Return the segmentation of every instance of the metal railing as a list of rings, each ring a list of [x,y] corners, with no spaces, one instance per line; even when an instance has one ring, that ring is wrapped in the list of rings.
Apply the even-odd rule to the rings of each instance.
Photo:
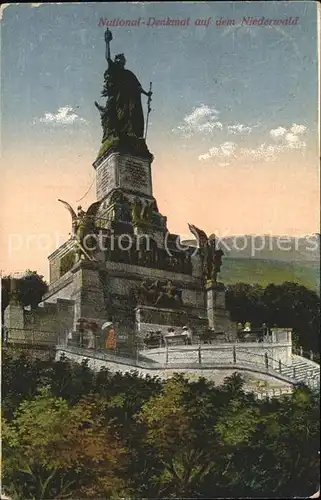
[[[160,344],[154,346],[154,348],[140,345],[134,345],[130,348],[124,344],[116,344],[115,348],[106,350],[100,347],[89,349],[84,345],[80,346],[76,341],[68,340],[67,331],[57,333],[49,330],[21,329],[3,329],[2,344],[14,347],[27,347],[35,349],[42,349],[55,350],[55,348],[77,349],[77,353],[84,355],[85,351],[95,357],[117,362],[122,360],[128,364],[139,366],[143,363],[145,367],[160,366],[160,361],[153,359],[152,354],[156,347],[164,349],[163,353],[159,353],[159,357],[163,357],[165,366],[174,365],[178,367],[188,365],[234,365],[239,364],[268,372],[272,371],[292,381],[302,382],[311,387],[317,388],[320,384],[320,378],[313,367],[307,370],[305,377],[298,373],[298,368],[284,363],[269,356],[267,352],[263,354],[242,346],[243,342],[228,343],[225,347],[222,347],[222,341],[212,344],[198,342],[185,347],[185,342],[175,346]],[[216,362],[214,351],[220,351],[220,356]],[[305,352],[299,349],[300,356]],[[20,330],[23,335],[17,335]],[[48,341],[48,335],[53,338]],[[312,355],[309,360],[314,360]],[[264,349],[264,342],[261,347]],[[15,333],[11,337],[10,333]]]
[[[300,383],[301,382],[307,385],[312,388],[318,388],[320,385],[320,372],[319,377],[315,370],[308,368],[306,372],[305,377],[300,376],[299,370],[297,366],[293,365],[288,365],[284,363],[279,359],[277,360],[266,353],[262,355],[249,350],[244,351],[249,355],[258,356],[264,356],[264,364],[267,370],[271,366],[279,373]]]
[[[244,368],[243,369],[278,376],[282,380],[295,385],[299,383],[303,383],[313,389],[319,389],[320,381],[312,377],[305,380],[296,376],[295,370],[289,373],[289,366],[265,354],[260,354],[249,351],[243,351],[239,349],[235,345],[229,349],[224,349],[229,356],[222,358],[222,355],[218,360],[206,359],[204,353],[214,348],[204,348],[200,345],[197,349],[193,349],[187,348],[189,353],[194,352],[195,355],[193,359],[188,359],[173,357],[174,354],[181,352],[186,354],[187,350],[181,350],[165,348],[164,359],[158,361],[144,356],[144,352],[138,350],[131,352],[126,352],[119,349],[88,349],[73,345],[67,346],[57,346],[57,350],[63,352],[70,352],[81,356],[114,363],[121,364],[130,365],[136,368],[157,369],[176,369],[189,368],[193,369],[200,367],[208,369],[213,368],[229,368],[235,366],[236,369]],[[247,354],[246,360],[242,354]],[[252,355],[252,359],[247,356]]]
[[[298,347],[293,347],[292,352],[293,350],[293,354],[300,356],[315,362],[316,363],[320,364],[320,353],[315,353],[314,351],[310,350],[304,350],[302,346]]]
[[[274,340],[272,336],[268,335],[259,338],[255,335],[249,334],[244,338],[237,338],[232,334],[221,332],[216,332],[214,336],[198,334],[191,337],[191,345],[216,345],[224,343],[231,344],[246,344],[250,343],[257,344],[279,344],[279,342]],[[163,335],[159,335],[158,337],[154,336],[149,339],[142,339],[140,343],[141,347],[145,349],[152,349],[166,346],[166,342],[163,337]],[[183,335],[175,335],[170,339],[178,345],[185,345],[186,343],[183,339]]]

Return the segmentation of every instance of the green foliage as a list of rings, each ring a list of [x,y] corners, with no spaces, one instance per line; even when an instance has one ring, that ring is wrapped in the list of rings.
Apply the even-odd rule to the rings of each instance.
[[[113,136],[108,136],[110,137],[106,138],[102,144],[98,154],[98,157],[96,158],[99,158],[104,155],[105,152],[109,149],[113,147],[117,147],[119,143],[119,137]]]
[[[40,275],[35,271],[27,270],[22,277],[16,280],[17,286],[16,294],[18,302],[25,306],[30,306],[34,309],[41,302],[43,295],[48,291],[48,286],[44,279],[44,277]],[[2,319],[4,311],[8,305],[10,300],[10,275],[2,278],[1,283],[1,288],[2,300],[1,305]]]
[[[3,322],[3,313],[7,306],[8,306],[10,298],[10,277],[8,276],[3,276],[1,279],[1,304],[2,320]]]
[[[314,292],[306,288],[295,283],[285,282],[281,285],[269,284],[265,289],[257,285],[251,285],[244,283],[239,283],[235,285],[229,285],[227,293],[227,306],[231,314],[233,321],[241,322],[250,321],[254,327],[259,327],[265,322],[271,327],[275,325],[279,327],[293,328],[294,332],[294,339],[295,343],[300,345],[307,350],[320,351],[320,297]]]
[[[231,313],[231,317],[233,321],[244,323],[247,321],[251,321],[254,326],[262,326],[262,317],[264,317],[264,305],[262,300],[264,289],[258,285],[252,285],[244,283],[236,283],[238,284],[228,286],[226,297],[227,306]]]
[[[2,350],[2,400],[2,412],[6,417],[10,419],[17,408],[22,401],[34,396],[36,394],[37,388],[41,383],[44,371],[44,367],[42,363],[38,361],[32,361],[25,352],[17,353],[7,348]]]
[[[52,396],[47,388],[43,388],[34,399],[21,403],[11,423],[3,422],[4,468],[4,481],[11,486],[11,492],[24,498],[32,497],[37,499],[78,497],[89,498],[109,497],[114,493],[124,493],[124,485],[119,475],[125,463],[126,451],[112,434],[103,416],[104,402],[98,398],[84,399],[70,407],[66,400]]]
[[[147,498],[283,497],[306,496],[314,492],[318,481],[319,413],[318,395],[303,387],[296,389],[293,394],[278,399],[258,400],[254,394],[245,392],[243,379],[237,374],[227,378],[222,386],[217,386],[204,378],[191,382],[181,375],[177,375],[166,381],[150,377],[140,377],[137,372],[112,374],[106,368],[94,374],[85,363],[77,365],[63,358],[59,362],[32,360],[5,350],[2,362],[2,398],[3,482],[4,490],[14,498],[130,498],[134,499]]]
[[[22,278],[19,279],[18,284],[18,291],[22,305],[26,306],[30,305],[34,309],[41,302],[43,295],[47,292],[48,288],[48,284],[44,281],[44,277],[40,275],[35,271],[27,270]]]

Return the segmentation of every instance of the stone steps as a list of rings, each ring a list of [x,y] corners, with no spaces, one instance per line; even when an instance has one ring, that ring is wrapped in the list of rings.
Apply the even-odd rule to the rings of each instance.
[[[301,382],[306,382],[309,378],[309,380],[314,379],[320,381],[320,369],[317,365],[313,366],[313,365],[309,360],[305,360],[305,358],[296,356],[293,360],[292,367],[282,368],[282,374],[293,378],[295,373],[295,379]]]

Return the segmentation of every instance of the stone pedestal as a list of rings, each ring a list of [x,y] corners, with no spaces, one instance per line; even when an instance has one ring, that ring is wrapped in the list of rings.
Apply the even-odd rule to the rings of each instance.
[[[6,342],[12,342],[25,343],[25,332],[24,330],[25,326],[25,322],[24,307],[18,304],[11,302],[7,307],[4,312],[4,325],[6,328],[6,333],[5,338]]]
[[[234,329],[232,323],[230,319],[230,315],[226,308],[225,299],[225,288],[223,283],[208,282],[206,285],[207,301],[207,312],[209,327],[217,332],[226,332],[232,333]]]
[[[118,152],[112,152],[106,156],[98,159],[94,164],[96,171],[96,182],[97,200],[101,201],[105,199],[112,190],[119,189],[128,192],[134,193],[138,195],[152,197],[151,161],[151,159],[135,156]]]
[[[72,268],[73,280],[73,290],[71,294],[71,298],[74,302],[74,329],[76,329],[77,321],[81,318],[89,318],[105,320],[107,316],[104,295],[104,287],[102,279],[105,271],[101,264],[91,261],[81,260]]]
[[[5,310],[4,315],[4,325],[9,329],[15,329],[19,330],[19,329],[23,330],[25,325],[24,324],[24,307],[18,304],[10,303]]]
[[[179,309],[160,308],[151,306],[139,305],[135,310],[136,328],[139,337],[143,336],[149,331],[160,331],[164,334],[168,333],[168,328],[172,327],[176,329],[180,329],[189,323],[188,313]]]

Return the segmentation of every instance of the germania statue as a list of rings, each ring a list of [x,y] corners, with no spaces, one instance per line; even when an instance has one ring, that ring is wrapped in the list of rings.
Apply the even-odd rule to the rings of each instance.
[[[126,60],[124,54],[117,54],[112,61],[110,50],[110,43],[113,37],[111,31],[107,28],[105,33],[106,51],[106,59],[108,67],[104,75],[104,84],[102,96],[107,98],[106,105],[102,106],[95,102],[95,105],[100,112],[103,131],[103,142],[109,137],[118,137],[129,136],[138,138],[142,138],[146,137],[147,128],[144,135],[144,116],[142,106],[141,97],[142,93],[148,97],[148,106],[147,121],[150,110],[150,103],[152,94],[151,89],[147,92],[143,88],[136,76],[129,70],[125,68]]]

